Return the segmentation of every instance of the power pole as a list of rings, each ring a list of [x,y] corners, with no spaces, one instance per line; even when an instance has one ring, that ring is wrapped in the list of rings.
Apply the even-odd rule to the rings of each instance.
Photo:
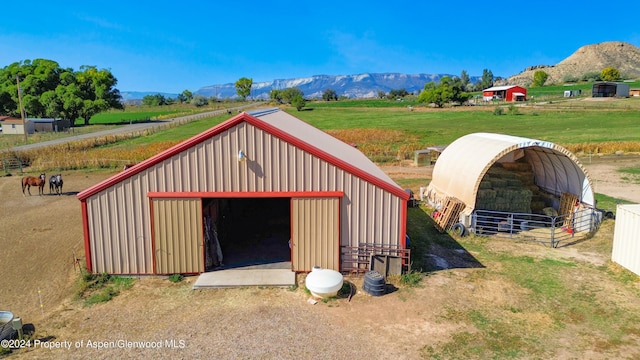
[[[17,86],[18,92],[19,104],[19,108],[21,115],[22,122],[24,135],[25,144],[27,144],[27,132],[24,114],[24,111],[22,105],[21,94],[21,90],[19,81],[19,77],[20,76],[16,75]]]

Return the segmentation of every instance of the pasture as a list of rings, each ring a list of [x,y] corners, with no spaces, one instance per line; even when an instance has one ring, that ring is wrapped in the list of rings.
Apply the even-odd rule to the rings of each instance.
[[[355,143],[361,151],[375,162],[389,164],[413,159],[413,152],[430,146],[445,145],[466,134],[477,132],[493,132],[526,137],[553,142],[563,146],[579,156],[612,154],[618,151],[629,153],[640,153],[640,124],[637,120],[640,112],[640,98],[594,100],[590,98],[570,99],[560,98],[550,103],[505,104],[435,109],[423,106],[413,106],[413,111],[393,100],[360,100],[360,104],[371,104],[376,106],[355,107],[356,101],[334,102],[312,102],[302,111],[286,108],[291,114],[348,143]],[[147,132],[145,136],[125,137],[107,137],[92,141],[78,142],[43,151],[22,152],[21,156],[25,157],[36,171],[54,165],[60,170],[103,168],[118,168],[124,163],[137,162],[216,125],[232,116],[226,114],[159,131]],[[503,109],[503,115],[496,115],[494,110],[499,107]],[[375,105],[384,102],[385,106]],[[61,157],[62,149],[65,155]]]

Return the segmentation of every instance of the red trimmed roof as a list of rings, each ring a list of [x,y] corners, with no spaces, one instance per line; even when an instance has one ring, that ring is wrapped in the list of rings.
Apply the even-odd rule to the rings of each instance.
[[[277,111],[268,111],[255,117],[245,111],[209,129],[137,164],[132,167],[113,176],[77,194],[79,200],[83,200],[173,156],[241,123],[246,122],[332,164],[373,184],[407,201],[409,195],[393,181],[380,169],[371,162],[357,149],[348,145],[326,133],[287,113],[281,114],[299,121],[300,134],[312,132],[314,136],[306,138],[306,142],[283,128],[258,118],[267,115],[272,114]],[[340,150],[339,154],[331,153],[331,147],[336,147]],[[359,161],[347,161],[355,158],[360,158]],[[320,138],[321,142],[313,140]],[[314,141],[315,144],[309,142]]]

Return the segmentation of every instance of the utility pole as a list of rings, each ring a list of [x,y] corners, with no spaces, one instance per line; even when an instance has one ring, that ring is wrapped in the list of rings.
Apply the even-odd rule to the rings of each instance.
[[[21,115],[22,122],[24,135],[25,144],[27,144],[27,131],[25,121],[24,111],[23,110],[21,96],[21,90],[19,81],[19,77],[20,76],[16,75],[17,86],[18,92],[19,104],[19,108]]]

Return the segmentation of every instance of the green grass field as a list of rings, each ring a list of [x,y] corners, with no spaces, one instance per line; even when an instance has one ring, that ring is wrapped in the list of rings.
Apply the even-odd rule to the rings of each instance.
[[[517,108],[517,114],[511,113],[509,108],[505,109],[505,115],[493,115],[493,109],[497,106],[465,107],[450,109],[417,109],[411,112],[405,107],[355,107],[350,104],[345,107],[334,106],[326,107],[319,103],[310,103],[306,111],[287,110],[293,115],[323,130],[371,128],[397,130],[416,136],[423,147],[447,144],[464,135],[477,132],[494,132],[555,142],[561,145],[618,141],[640,141],[640,99],[622,99],[622,108],[615,108],[608,104],[584,101],[565,102],[566,107],[559,104],[551,104]]]

